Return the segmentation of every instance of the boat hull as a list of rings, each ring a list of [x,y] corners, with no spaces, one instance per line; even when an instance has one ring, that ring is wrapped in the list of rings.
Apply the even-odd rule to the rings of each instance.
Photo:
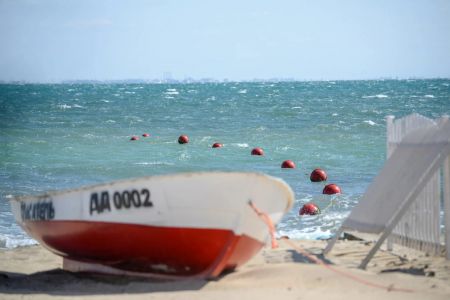
[[[39,238],[39,242],[53,252],[67,259],[89,263],[100,264],[124,271],[143,273],[152,273],[179,276],[190,276],[199,275],[207,277],[215,277],[226,270],[232,270],[244,263],[260,250],[265,244],[245,235],[235,235],[231,230],[159,227],[142,225],[98,222],[68,221],[36,221],[28,225],[30,234]]]

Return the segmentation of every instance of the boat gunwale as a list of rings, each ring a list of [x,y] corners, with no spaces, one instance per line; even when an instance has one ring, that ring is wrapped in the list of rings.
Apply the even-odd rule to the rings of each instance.
[[[100,183],[78,187],[60,190],[53,190],[37,195],[20,195],[14,196],[9,200],[18,202],[23,201],[28,201],[47,198],[53,196],[58,196],[73,192],[80,192],[98,188],[105,187],[128,182],[130,183],[142,180],[150,180],[154,178],[161,178],[161,179],[173,177],[189,177],[207,175],[224,175],[228,176],[235,175],[248,175],[255,176],[269,180],[281,186],[287,197],[287,204],[284,210],[284,213],[288,212],[293,205],[295,197],[294,193],[289,185],[285,181],[280,178],[257,172],[239,172],[233,171],[229,172],[223,171],[203,171],[199,172],[184,172],[155,175],[136,177],[125,179],[119,179],[107,182]]]

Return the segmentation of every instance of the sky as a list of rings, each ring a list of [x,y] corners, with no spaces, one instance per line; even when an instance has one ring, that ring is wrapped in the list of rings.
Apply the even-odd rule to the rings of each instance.
[[[68,80],[90,80],[159,79],[163,78],[184,79],[189,77],[197,79],[206,78],[237,80],[288,78],[299,80],[329,80],[395,78],[450,78],[450,0],[334,0],[294,1],[236,0],[219,1],[203,0],[150,0],[146,1],[82,0],[0,0],[0,81],[57,82]]]

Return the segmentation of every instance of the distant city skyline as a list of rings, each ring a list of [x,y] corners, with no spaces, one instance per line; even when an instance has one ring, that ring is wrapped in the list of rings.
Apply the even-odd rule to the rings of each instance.
[[[215,1],[197,0],[183,1],[159,0],[122,2],[110,0],[89,1],[27,0],[0,0],[0,82],[31,82],[52,83],[68,81],[124,81],[131,80],[175,82],[209,80],[213,81],[324,80],[345,80],[395,78],[450,78],[450,0],[412,0],[380,1],[358,0],[337,1],[329,0],[307,1]]]
[[[111,80],[75,79],[64,80],[48,82],[31,81],[23,80],[0,80],[0,84],[184,84],[207,83],[267,83],[290,82],[321,82],[358,81],[404,81],[427,80],[450,80],[450,78],[444,77],[431,77],[427,78],[411,77],[406,78],[390,77],[370,78],[348,79],[306,79],[284,78],[259,78],[236,80],[225,78],[221,79],[213,78],[194,78],[188,77],[183,79],[178,79],[174,78],[170,79],[159,78],[147,79],[115,79]]]

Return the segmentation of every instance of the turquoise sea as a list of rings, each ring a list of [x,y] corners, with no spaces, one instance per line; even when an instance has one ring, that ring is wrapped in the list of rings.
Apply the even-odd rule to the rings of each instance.
[[[414,112],[433,118],[450,113],[450,79],[426,80],[321,81],[317,82],[249,82],[168,84],[0,84],[0,247],[7,248],[34,243],[14,221],[8,200],[14,195],[34,194],[132,177],[179,172],[215,170],[261,172],[284,179],[295,190],[296,200],[295,205],[278,226],[278,234],[298,238],[317,239],[330,237],[360,198],[371,181],[382,166],[385,158],[385,117],[392,114],[398,118]],[[310,183],[309,173],[317,166],[327,171],[330,183],[337,183],[344,193],[336,196],[321,196],[324,183]],[[315,201],[324,210],[320,216],[300,217],[297,210],[308,201]],[[297,169],[280,169],[280,163],[287,159],[294,160]],[[253,147],[262,147],[266,153],[263,157],[249,155]],[[178,145],[177,140],[180,134],[189,135],[190,144]],[[137,141],[130,141],[131,135],[151,134]],[[224,148],[211,149],[213,142],[223,142]]]

